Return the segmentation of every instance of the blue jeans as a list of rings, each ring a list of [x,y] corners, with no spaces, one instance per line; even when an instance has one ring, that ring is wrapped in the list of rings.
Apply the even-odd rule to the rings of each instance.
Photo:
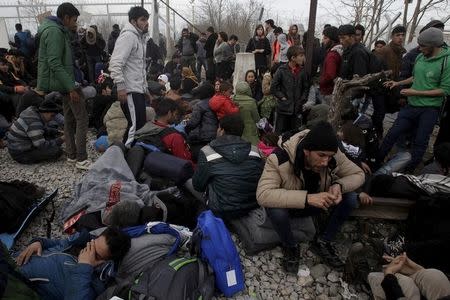
[[[279,236],[282,243],[285,247],[294,247],[297,243],[294,238],[291,228],[289,218],[292,217],[302,217],[321,214],[322,210],[314,207],[310,207],[305,209],[270,208],[266,208],[266,211],[270,219],[275,230]],[[335,237],[343,223],[345,222],[353,209],[357,207],[358,203],[356,192],[350,192],[343,195],[343,200],[336,206],[335,206],[328,220],[325,230],[322,234],[321,238],[327,241],[332,241]]]
[[[400,172],[407,166],[411,159],[411,155],[408,151],[402,150],[404,151],[397,152],[390,160],[374,173],[373,174],[374,176],[383,174],[386,175],[392,175],[393,172]]]
[[[439,108],[427,107],[413,107],[409,105],[401,109],[396,120],[384,139],[380,149],[379,155],[380,161],[383,161],[394,145],[401,136],[409,132],[415,132],[415,136],[412,137],[411,154],[411,160],[405,169],[410,170],[414,170],[421,161],[424,154],[427,148],[430,136],[439,117]]]

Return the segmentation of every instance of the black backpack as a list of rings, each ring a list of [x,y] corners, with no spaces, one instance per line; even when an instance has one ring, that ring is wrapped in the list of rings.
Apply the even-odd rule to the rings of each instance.
[[[207,300],[213,297],[215,286],[214,276],[207,264],[196,258],[179,258],[171,256],[155,264],[137,276],[131,278],[118,285],[113,294],[123,299],[132,300],[196,300],[198,299]]]
[[[0,233],[6,232],[11,233],[15,232],[20,226],[27,216],[29,211],[35,200],[39,199],[44,194],[44,190],[37,187],[33,184],[23,181],[17,181],[5,182],[0,182]]]
[[[162,140],[162,138],[170,134],[174,133],[178,133],[183,134],[171,127],[166,127],[156,134],[150,135],[149,134],[142,137],[137,140],[139,142],[143,142],[143,143],[152,145],[156,147],[162,152],[167,153],[171,153],[171,149],[167,149],[164,144]]]

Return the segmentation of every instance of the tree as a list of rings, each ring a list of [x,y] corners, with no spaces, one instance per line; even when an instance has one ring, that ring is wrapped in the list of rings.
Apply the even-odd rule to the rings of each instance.
[[[415,8],[412,16],[407,24],[407,28],[409,28],[409,33],[408,42],[410,43],[413,39],[416,31],[420,23],[426,12],[433,10],[441,9],[445,12],[448,5],[448,0],[416,0]]]

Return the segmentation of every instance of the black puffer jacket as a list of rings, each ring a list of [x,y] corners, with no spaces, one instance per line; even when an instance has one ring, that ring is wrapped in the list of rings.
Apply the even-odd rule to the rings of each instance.
[[[256,188],[264,167],[264,163],[259,154],[257,148],[237,136],[229,135],[224,135],[216,139],[206,146],[200,151],[197,168],[193,176],[193,186],[198,192],[208,191],[208,206],[216,216],[227,219],[238,218],[245,215],[250,211],[258,207],[256,199]]]
[[[216,138],[217,130],[218,126],[218,122],[217,118],[215,114],[209,107],[209,98],[201,100],[193,107],[193,111],[190,119],[187,123],[185,128],[188,138],[189,143],[202,142],[209,142]]]
[[[340,77],[344,79],[351,80],[355,74],[361,77],[370,73],[370,55],[367,49],[363,45],[359,43],[355,43],[355,44],[345,49],[342,58],[341,68],[340,73]]]
[[[287,64],[283,64],[277,70],[272,81],[271,88],[271,92],[277,99],[277,112],[280,114],[291,115],[301,113],[301,107],[306,101],[309,89],[309,84],[306,73],[302,69],[297,76],[293,75]],[[281,100],[282,98],[286,98],[286,100]]]

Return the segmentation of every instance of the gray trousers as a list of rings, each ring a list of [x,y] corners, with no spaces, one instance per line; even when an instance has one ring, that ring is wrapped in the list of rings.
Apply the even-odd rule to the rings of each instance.
[[[67,156],[72,159],[77,159],[77,161],[83,161],[87,159],[86,142],[86,138],[88,127],[88,114],[86,108],[85,100],[81,95],[79,101],[75,102],[71,100],[69,95],[64,95],[63,100],[64,124],[64,132]]]

